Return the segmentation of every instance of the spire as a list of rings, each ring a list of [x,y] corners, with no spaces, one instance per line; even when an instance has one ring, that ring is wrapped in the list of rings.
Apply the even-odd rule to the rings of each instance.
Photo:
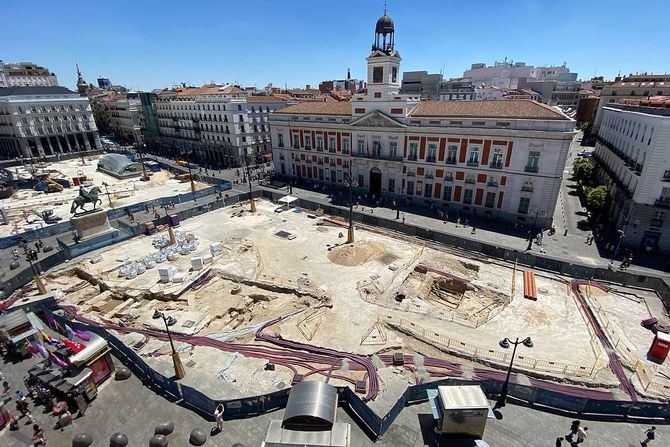
[[[88,86],[78,66],[78,64],[76,64],[77,74],[77,89],[78,93],[82,96],[86,95],[87,89],[88,91]]]

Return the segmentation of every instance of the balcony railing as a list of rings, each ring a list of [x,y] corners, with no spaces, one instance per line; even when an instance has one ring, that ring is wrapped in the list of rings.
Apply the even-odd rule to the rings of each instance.
[[[407,176],[410,177],[415,177],[416,173],[411,171],[409,172],[407,172]]]
[[[324,152],[322,151],[324,150],[322,146],[317,146],[316,150],[320,152]]]
[[[494,187],[498,187],[499,185],[500,184],[496,181],[488,181],[487,184],[487,186]]]
[[[329,164],[329,166],[334,167],[336,166],[336,162],[334,161],[330,161]]]
[[[467,162],[467,166],[479,166],[480,164],[478,160],[468,160]]]
[[[426,157],[426,162],[432,163],[436,162],[436,157],[432,156],[428,156],[430,157]]]
[[[348,149],[342,149],[342,154],[346,155],[350,154],[350,150]]]
[[[447,164],[456,164],[457,162],[456,158],[447,158],[445,162]]]
[[[305,150],[310,150],[312,149],[311,145],[305,145]]]
[[[655,205],[655,206],[665,208],[669,208],[670,210],[670,197],[668,198],[660,198],[656,200]]]
[[[454,180],[453,176],[447,176],[449,177],[445,177],[444,180],[447,181],[452,181]]]
[[[494,161],[489,164],[490,168],[500,169],[504,166],[503,165],[502,161]]]
[[[533,192],[533,186],[530,186],[524,185],[521,187],[521,191],[526,192]]]
[[[355,156],[364,158],[373,159],[392,161],[402,161],[402,157],[383,154],[357,153],[359,154],[354,154]]]
[[[434,178],[434,174],[430,173],[426,173],[424,177],[427,179],[432,179]]]
[[[416,161],[417,159],[417,155],[415,154],[411,154],[407,157],[408,159],[408,160],[412,161]]]
[[[328,152],[333,153],[337,152],[336,151],[336,149],[332,147],[331,146],[328,150]]]
[[[464,181],[469,184],[473,184],[475,183],[475,179],[473,178],[466,178]]]
[[[296,142],[293,146],[293,149],[297,149],[296,150],[300,149],[300,145],[297,143]]]
[[[527,165],[524,169],[525,172],[537,173],[539,170],[539,166],[537,166]]]

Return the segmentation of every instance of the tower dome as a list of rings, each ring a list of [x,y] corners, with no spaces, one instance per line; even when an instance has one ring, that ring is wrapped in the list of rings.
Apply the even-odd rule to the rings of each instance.
[[[376,28],[375,29],[376,33],[386,34],[394,32],[394,23],[390,16],[389,17],[386,13],[379,18],[376,24]]]
[[[388,55],[394,52],[394,23],[390,16],[384,10],[384,15],[377,20],[375,28],[375,40],[372,46],[372,52],[380,51]]]

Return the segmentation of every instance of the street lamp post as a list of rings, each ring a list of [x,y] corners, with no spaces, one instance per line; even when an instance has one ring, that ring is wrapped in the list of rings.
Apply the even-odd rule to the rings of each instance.
[[[40,294],[46,294],[47,290],[42,278],[40,275],[39,270],[33,263],[33,260],[30,251],[26,242],[23,246],[24,251],[26,259],[29,262],[35,283]]]
[[[186,157],[187,159],[187,168],[189,173],[189,177],[191,190],[192,193],[195,193],[195,186],[192,172],[190,160],[191,157]]]
[[[352,166],[352,162],[350,159],[349,162],[348,189],[349,209],[349,223],[348,232],[347,243],[354,243],[354,236],[353,213],[353,189]]]
[[[149,175],[148,175],[146,167],[144,163],[143,153],[143,149],[139,146],[141,145],[136,145],[137,150],[140,160],[140,162],[142,166],[143,173],[142,180],[144,181],[148,181],[149,179]],[[143,144],[144,148],[146,147],[146,144]]]
[[[110,194],[108,190],[108,183],[106,182],[104,182],[102,183],[105,188],[106,194],[108,198],[109,205],[111,208],[115,208],[114,207],[112,203]]]
[[[612,260],[615,260],[616,259],[622,243],[623,239],[625,236],[625,234],[623,230],[619,229],[618,232],[619,236],[619,240],[613,256]]]
[[[537,227],[537,220],[539,216],[543,216],[546,214],[545,210],[531,210],[528,212],[535,215],[534,220],[533,227]]]
[[[519,344],[523,344],[525,346],[529,348],[533,348],[533,343],[530,337],[526,337],[526,338],[520,341],[518,337],[513,341],[508,338],[505,338],[498,343],[503,348],[507,349],[512,345],[514,346],[509,366],[507,371],[506,378],[499,396],[493,409],[501,408],[505,406],[508,392],[508,388],[509,382],[517,347]]]
[[[179,355],[176,351],[174,345],[169,328],[167,319],[164,314],[165,313],[160,312],[159,315],[163,319],[168,337],[171,347],[172,353],[172,357],[175,374],[175,378],[178,380],[182,379],[186,375]]]
[[[245,150],[245,154],[244,158],[245,162],[247,178],[249,189],[250,211],[253,213],[257,212],[256,211],[256,207],[255,202],[253,198],[252,191],[252,181],[250,169],[249,164],[249,159],[250,155],[246,153],[246,148]]]

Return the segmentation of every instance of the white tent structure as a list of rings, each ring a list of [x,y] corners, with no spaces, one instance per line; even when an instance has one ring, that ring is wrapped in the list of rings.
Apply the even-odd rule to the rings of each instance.
[[[278,200],[279,204],[286,205],[286,208],[289,209],[291,204],[291,203],[295,202],[299,199],[298,198],[288,195],[286,195]]]

